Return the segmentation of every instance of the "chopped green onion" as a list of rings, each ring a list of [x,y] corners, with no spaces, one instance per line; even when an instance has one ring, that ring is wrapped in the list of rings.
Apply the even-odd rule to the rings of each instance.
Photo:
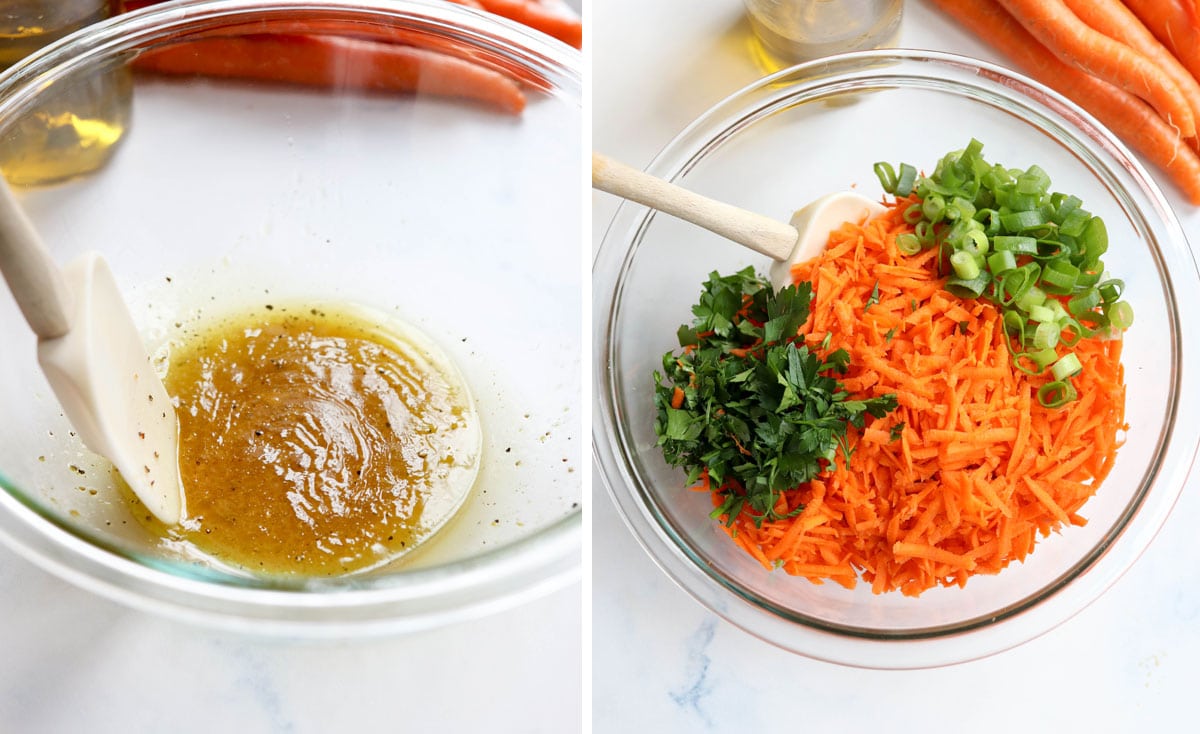
[[[1017,191],[1023,194],[1036,194],[1040,196],[1048,190],[1050,183],[1050,178],[1040,167],[1033,165],[1022,175],[1017,177],[1016,186]]]
[[[1001,221],[1003,226],[1011,231],[1020,232],[1028,231],[1042,226],[1046,224],[1046,220],[1043,216],[1040,211],[1032,210],[1024,210],[1022,211],[1015,211],[1006,215],[1001,215]]]
[[[921,251],[921,243],[917,236],[911,233],[904,233],[897,236],[895,241],[898,250],[905,255],[914,255]]]
[[[996,275],[1015,269],[1016,265],[1016,261],[1015,257],[1011,251],[998,251],[989,256],[987,261],[989,269]]]
[[[1005,329],[1009,332],[1022,335],[1021,339],[1022,343],[1024,340],[1023,336],[1026,323],[1027,320],[1018,312],[1010,310],[1004,313],[1003,322]]]
[[[957,251],[950,258],[950,262],[955,274],[959,279],[967,281],[975,279],[979,276],[981,269],[975,258],[971,253],[963,251]]]
[[[972,221],[976,211],[976,207],[971,200],[959,196],[955,196],[948,207],[948,214],[952,212],[955,217]]]
[[[987,254],[989,250],[989,243],[987,235],[981,230],[970,229],[963,238],[963,246],[973,254],[981,256]],[[974,220],[966,220],[972,222]]]
[[[1074,237],[1078,237],[1082,235],[1086,226],[1091,218],[1091,214],[1083,209],[1075,209],[1068,214],[1059,225],[1059,231],[1064,234]]]
[[[901,164],[894,193],[899,196],[904,197],[912,193],[917,172],[915,168],[908,164]]]
[[[1094,262],[1107,251],[1108,243],[1107,231],[1102,219],[1098,217],[1092,217],[1088,222],[1080,237],[1085,252],[1089,262]]]
[[[1028,309],[1029,319],[1039,323],[1055,323],[1055,317],[1053,310],[1043,305],[1033,305]]]
[[[1042,406],[1051,409],[1060,408],[1073,401],[1077,398],[1076,391],[1069,381],[1055,381],[1046,384],[1039,388],[1037,395],[1037,399]]]
[[[1070,351],[1057,361],[1051,369],[1052,374],[1055,380],[1060,380],[1077,375],[1082,369],[1081,363],[1077,355]]]
[[[890,194],[896,194],[897,176],[892,164],[885,162],[878,162],[874,164],[874,171],[884,191]]]
[[[924,217],[931,222],[935,222],[939,221],[943,218],[946,208],[944,199],[937,194],[933,194],[928,198],[924,199],[921,206]]]
[[[1132,306],[1126,302],[1122,301],[1114,304],[1110,308],[1108,314],[1111,326],[1118,330],[1123,330],[1127,329],[1132,325],[1134,316]]]
[[[1026,356],[1038,366],[1039,370],[1043,370],[1057,359],[1057,352],[1051,347],[1043,347],[1036,351],[1027,353]]]
[[[1104,303],[1109,304],[1114,303],[1118,301],[1124,289],[1124,281],[1117,279],[1110,279],[1098,284],[1097,289],[1101,299]]]
[[[1011,252],[1015,255],[1032,255],[1037,253],[1037,242],[1035,238],[1024,236],[1002,236],[998,235],[993,238],[993,243],[997,251],[1007,251]]]
[[[1017,308],[1027,313],[1031,312],[1033,308],[1041,306],[1046,300],[1046,293],[1036,286],[1030,285],[1027,290],[1015,299],[1015,304]]]
[[[1072,315],[1079,317],[1087,313],[1092,311],[1101,304],[1102,298],[1099,289],[1095,288],[1090,288],[1068,300],[1068,309]]]
[[[1073,347],[1080,339],[1122,331],[1133,323],[1133,308],[1121,300],[1125,283],[1107,276],[1102,259],[1109,245],[1104,221],[1083,208],[1081,198],[1049,190],[1051,183],[1048,173],[1035,164],[1024,170],[989,164],[982,156],[983,144],[973,138],[964,150],[946,154],[937,163],[933,175],[916,177],[914,168],[901,164],[899,175],[886,163],[874,167],[884,189],[902,196],[915,192],[921,201],[905,208],[904,219],[914,226],[914,234],[896,238],[897,248],[906,254],[937,246],[939,272],[950,266],[945,289],[963,298],[985,298],[1000,307],[1008,349],[1017,368],[1037,376],[1054,364],[1054,380],[1039,390],[1039,403],[1058,407],[1078,397],[1069,379],[1079,358],[1070,353],[1060,358],[1054,350],[1060,344]]]
[[[1079,277],[1079,268],[1072,264],[1067,259],[1057,259],[1047,263],[1043,269],[1042,278],[1048,289],[1052,292],[1060,294],[1067,294],[1071,293]]]
[[[977,298],[982,295],[987,286],[991,282],[991,278],[987,271],[980,270],[976,264],[977,275],[971,279],[954,276],[948,277],[945,283],[945,290],[961,298]]]
[[[1038,349],[1051,349],[1055,347],[1059,340],[1061,329],[1058,323],[1052,322],[1043,322],[1038,325],[1034,333],[1033,346]]]

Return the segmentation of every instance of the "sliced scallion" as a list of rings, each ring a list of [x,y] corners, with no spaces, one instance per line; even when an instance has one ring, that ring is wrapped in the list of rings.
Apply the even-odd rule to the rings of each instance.
[[[937,164],[931,176],[916,176],[915,167],[901,164],[898,174],[888,163],[874,167],[884,189],[901,197],[914,193],[921,200],[907,207],[903,218],[914,226],[915,234],[896,239],[898,249],[907,254],[937,246],[939,272],[947,274],[945,289],[963,298],[983,298],[999,305],[1013,363],[1024,371],[1038,375],[1053,363],[1054,380],[1039,390],[1039,402],[1057,407],[1077,398],[1071,381],[1073,353],[1057,354],[1056,350],[1073,347],[1080,339],[1126,329],[1133,323],[1133,309],[1122,299],[1125,283],[1106,275],[1102,258],[1110,245],[1104,221],[1085,209],[1079,197],[1051,191],[1048,173],[1034,164],[1025,170],[988,163],[982,156],[982,143],[973,139],[965,149],[945,155]]]

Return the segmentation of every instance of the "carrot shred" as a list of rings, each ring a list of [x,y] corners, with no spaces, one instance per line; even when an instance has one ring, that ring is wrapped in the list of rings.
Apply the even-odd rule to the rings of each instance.
[[[1031,376],[1013,367],[997,309],[985,302],[963,301],[942,291],[934,258],[926,253],[904,258],[893,246],[895,235],[911,231],[902,214],[915,198],[896,200],[888,211],[863,225],[847,224],[833,233],[825,253],[793,268],[793,279],[814,284],[809,320],[798,330],[811,347],[829,335],[829,349],[847,349],[852,362],[843,384],[856,397],[896,392],[900,406],[891,414],[850,432],[851,458],[839,455],[823,476],[783,494],[779,510],[805,506],[795,517],[763,522],[745,509],[724,529],[768,570],[776,568],[817,583],[827,579],[849,588],[864,580],[876,594],[897,591],[913,597],[935,586],[963,586],[972,575],[1000,573],[1010,562],[1023,560],[1043,536],[1086,521],[1078,513],[1111,468],[1125,427],[1120,340],[1084,339],[1072,347],[1086,368],[1074,380],[1081,399],[1060,410],[1044,408],[1033,397],[1049,375]],[[877,300],[866,303],[877,286]]]
[[[680,387],[676,386],[673,392],[671,402],[671,407],[677,410],[681,408],[684,402],[685,396],[684,390]]]

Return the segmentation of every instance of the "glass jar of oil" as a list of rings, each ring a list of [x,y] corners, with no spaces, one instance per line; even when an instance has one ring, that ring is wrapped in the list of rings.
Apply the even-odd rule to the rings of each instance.
[[[837,53],[875,48],[893,43],[898,33],[903,9],[903,0],[744,0],[748,19],[757,43],[755,54],[769,72],[798,63]]]
[[[35,185],[51,183],[94,172],[107,162],[129,122],[133,81],[126,65],[109,65],[79,70],[64,78],[51,81],[33,106],[10,120],[0,120],[0,169],[12,185]],[[109,0],[1,0],[0,5],[0,70],[6,69],[40,48],[88,25],[108,17],[113,10]]]

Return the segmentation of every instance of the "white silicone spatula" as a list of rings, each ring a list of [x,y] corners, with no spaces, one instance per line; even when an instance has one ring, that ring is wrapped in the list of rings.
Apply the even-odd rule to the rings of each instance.
[[[881,204],[856,193],[838,192],[817,199],[794,213],[789,224],[705,197],[640,171],[593,151],[592,164],[592,187],[644,205],[698,225],[776,260],[770,270],[770,279],[776,290],[792,283],[790,269],[792,265],[809,260],[824,248],[833,229],[848,221],[864,222],[885,210]]]
[[[6,182],[0,176],[0,269],[29,325],[38,337],[38,360],[66,416],[88,448],[111,461],[147,509],[162,522],[175,525],[180,519],[182,500],[177,460],[177,427],[173,405],[151,362],[107,263],[97,253],[87,253],[74,260],[61,272],[14,198]]]

